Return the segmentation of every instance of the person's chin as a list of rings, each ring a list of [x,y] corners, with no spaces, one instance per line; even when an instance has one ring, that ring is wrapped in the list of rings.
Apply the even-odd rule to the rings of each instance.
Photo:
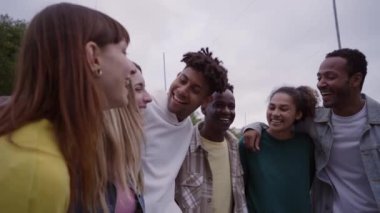
[[[175,105],[174,103],[173,105],[173,100],[170,100],[168,104],[168,108],[169,112],[176,113],[178,110],[176,106]]]

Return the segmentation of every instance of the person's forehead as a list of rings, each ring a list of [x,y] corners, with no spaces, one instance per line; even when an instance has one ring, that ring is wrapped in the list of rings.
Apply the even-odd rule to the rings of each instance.
[[[130,77],[132,81],[140,81],[138,82],[144,81],[142,74],[134,65],[134,68],[132,68],[133,71]]]
[[[229,90],[227,90],[221,93],[215,92],[213,94],[213,101],[217,101],[215,100],[222,101],[231,102],[235,102],[235,99],[233,93]]]
[[[345,59],[341,57],[328,57],[322,62],[320,66],[319,71],[330,71],[345,70],[346,68],[346,59]]]
[[[190,83],[191,87],[197,87],[206,92],[209,88],[205,78],[203,74],[200,72],[190,67],[187,67],[182,71],[180,75],[185,76],[189,83]]]
[[[282,92],[278,92],[274,94],[270,100],[270,104],[277,104],[288,105],[289,103],[293,103],[293,99],[289,94]]]

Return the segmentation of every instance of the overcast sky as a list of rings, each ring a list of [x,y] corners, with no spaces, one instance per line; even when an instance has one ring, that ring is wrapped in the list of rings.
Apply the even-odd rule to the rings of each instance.
[[[149,91],[164,89],[163,54],[165,52],[167,88],[184,66],[180,61],[183,54],[189,51],[197,51],[202,47],[208,47],[224,62],[224,66],[228,69],[230,82],[235,86],[236,116],[233,126],[239,128],[252,121],[265,121],[265,113],[268,95],[274,88],[285,85],[297,86],[306,85],[316,88],[318,68],[326,53],[338,48],[334,20],[332,0],[185,0],[76,0],[71,2],[98,9],[114,18],[123,24],[131,35],[131,43],[127,51],[130,58],[142,66]],[[336,0],[341,37],[342,47],[357,48],[365,54],[369,63],[367,77],[362,91],[380,102],[380,0]],[[60,2],[53,0],[0,0],[0,14],[8,13],[12,18],[29,20],[40,10],[50,4]]]

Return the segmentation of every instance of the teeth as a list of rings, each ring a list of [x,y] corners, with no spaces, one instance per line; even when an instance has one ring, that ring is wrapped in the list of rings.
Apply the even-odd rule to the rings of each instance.
[[[330,95],[332,93],[328,92],[325,92],[323,91],[322,90],[321,95]]]
[[[185,102],[179,99],[174,95],[176,94],[173,94],[173,99],[178,102],[182,104],[185,104]]]
[[[278,120],[272,120],[271,123],[274,124],[280,124],[282,122]]]

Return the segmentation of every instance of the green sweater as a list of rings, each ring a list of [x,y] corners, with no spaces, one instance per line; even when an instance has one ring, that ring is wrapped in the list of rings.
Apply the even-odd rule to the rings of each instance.
[[[245,188],[248,208],[249,212],[268,213],[304,213],[311,212],[310,195],[309,190],[311,183],[312,166],[313,162],[312,157],[312,140],[306,134],[296,133],[292,139],[284,140],[278,140],[273,137],[265,130],[263,130],[260,145],[261,149],[257,152],[253,152],[246,149],[243,143],[243,139],[241,139],[239,144],[241,160],[245,175]]]

